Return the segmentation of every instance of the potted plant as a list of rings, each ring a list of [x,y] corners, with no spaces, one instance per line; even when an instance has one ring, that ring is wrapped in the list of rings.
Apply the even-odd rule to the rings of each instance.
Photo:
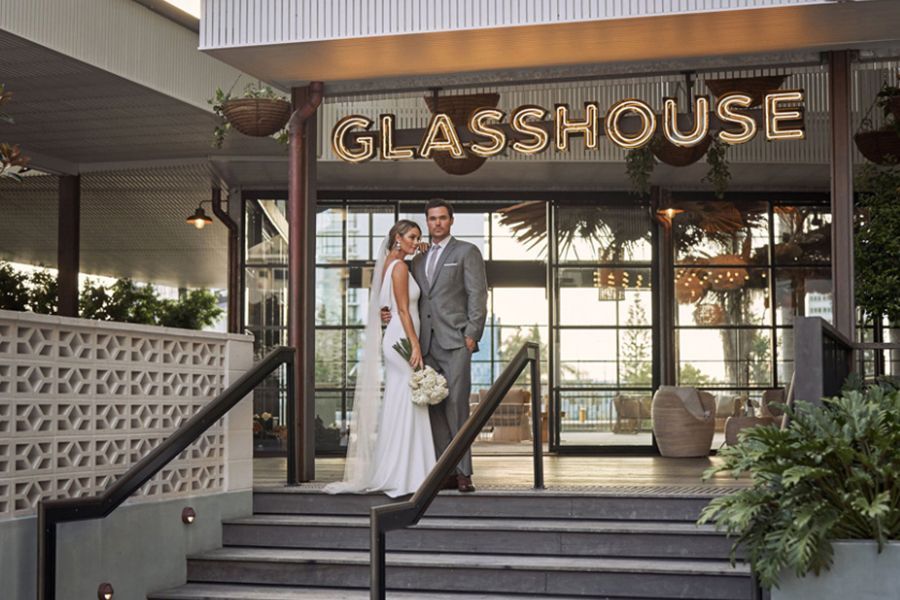
[[[900,158],[900,114],[900,87],[890,86],[885,82],[862,120],[858,131],[854,136],[854,141],[857,147],[866,159],[876,164],[883,165],[896,164]],[[870,117],[872,110],[876,107],[880,108],[884,118],[883,124],[875,130]]]
[[[24,155],[18,145],[14,145],[6,143],[0,143],[0,179],[12,179],[16,181],[21,181],[21,174],[28,170],[29,157]],[[5,89],[5,84],[0,83],[0,109],[12,99],[13,93]],[[14,124],[14,119],[9,115],[0,110],[0,122]]]
[[[257,82],[247,84],[240,96],[232,96],[230,89],[227,93],[217,87],[214,99],[207,100],[216,116],[220,118],[220,123],[214,131],[213,147],[221,148],[225,137],[233,128],[245,135],[256,137],[272,136],[281,143],[287,143],[288,137],[285,127],[291,115],[291,104],[272,89]]]
[[[895,568],[900,556],[900,453],[900,392],[891,385],[845,390],[840,397],[825,399],[819,404],[800,402],[785,408],[790,420],[787,427],[761,426],[743,430],[736,445],[718,451],[723,463],[706,471],[706,479],[721,471],[730,471],[736,476],[749,472],[752,485],[735,493],[713,500],[701,514],[700,523],[713,522],[735,539],[732,556],[741,549],[763,585],[772,588],[772,599],[798,598],[824,600],[851,596],[856,599],[894,597],[900,586],[900,569]]]

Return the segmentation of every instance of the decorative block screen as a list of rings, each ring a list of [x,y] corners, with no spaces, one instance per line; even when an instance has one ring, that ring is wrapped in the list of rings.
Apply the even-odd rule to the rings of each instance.
[[[236,364],[235,354],[250,355],[251,338],[45,316],[0,311],[0,519],[33,515],[39,499],[97,495],[227,386],[230,369],[243,371],[251,364]],[[139,497],[165,498],[218,492],[226,490],[226,437],[228,429],[221,421],[140,489]],[[237,345],[246,346],[246,352],[237,352]],[[242,426],[249,431],[249,421]]]

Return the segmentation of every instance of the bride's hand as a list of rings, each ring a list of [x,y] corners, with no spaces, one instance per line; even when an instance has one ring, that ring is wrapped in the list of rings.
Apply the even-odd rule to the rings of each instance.
[[[420,369],[424,366],[424,362],[422,357],[421,350],[417,343],[412,349],[409,361],[409,363],[414,370]]]

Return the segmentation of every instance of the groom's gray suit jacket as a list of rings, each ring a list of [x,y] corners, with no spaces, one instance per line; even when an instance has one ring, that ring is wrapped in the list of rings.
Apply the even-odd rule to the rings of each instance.
[[[421,290],[419,305],[420,319],[420,343],[423,355],[428,354],[433,342],[446,350],[464,347],[466,335],[477,342],[481,339],[485,327],[487,292],[484,262],[480,251],[475,245],[451,237],[447,245],[443,250],[434,269],[433,283],[429,283],[426,273],[427,252],[413,259],[413,274]]]

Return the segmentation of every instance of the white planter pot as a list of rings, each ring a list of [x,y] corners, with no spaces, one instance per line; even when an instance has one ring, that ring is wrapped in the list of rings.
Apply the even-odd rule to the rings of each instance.
[[[779,587],[771,590],[771,600],[847,600],[900,600],[900,542],[888,543],[879,555],[875,541],[843,541],[834,543],[834,561],[830,570],[817,576],[813,574],[800,578],[787,571],[782,574]]]

